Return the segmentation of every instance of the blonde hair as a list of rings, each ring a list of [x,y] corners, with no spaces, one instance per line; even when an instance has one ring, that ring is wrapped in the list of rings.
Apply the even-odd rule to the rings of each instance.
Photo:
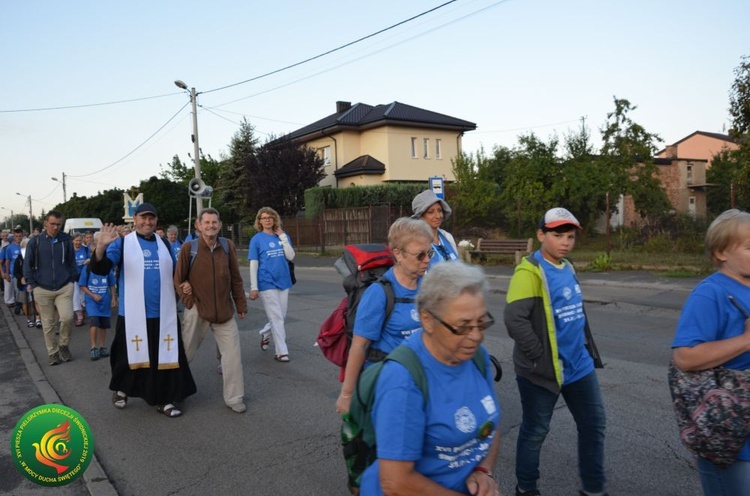
[[[264,230],[260,222],[261,214],[267,214],[273,217],[274,221],[273,225],[271,229],[274,230],[277,228],[281,228],[281,220],[279,215],[277,211],[270,207],[261,207],[258,211],[255,220],[254,226],[256,231],[260,232]]]
[[[407,217],[398,218],[390,227],[388,234],[388,245],[391,250],[397,249],[402,250],[411,242],[416,238],[421,238],[429,242],[433,241],[433,233],[430,226],[421,219],[415,219]]]
[[[705,246],[706,252],[714,266],[720,267],[723,263],[715,255],[739,244],[742,240],[740,232],[740,228],[746,225],[750,224],[750,213],[745,212],[735,209],[730,209],[719,215],[710,225],[706,233]]]

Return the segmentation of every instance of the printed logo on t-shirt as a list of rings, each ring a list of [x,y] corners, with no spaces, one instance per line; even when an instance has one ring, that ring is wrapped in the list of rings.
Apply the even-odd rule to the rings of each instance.
[[[417,310],[415,309],[411,309],[410,314],[411,317],[413,321],[418,322],[420,321],[419,314]]]
[[[99,282],[98,278],[90,278],[90,284],[91,284],[95,285],[99,283]]]
[[[152,255],[151,251],[148,249],[144,249],[143,252],[144,258],[150,258]]]
[[[581,293],[581,289],[579,284],[575,284],[574,289],[576,293],[576,294],[580,295]]]
[[[458,430],[464,433],[469,433],[473,432],[476,428],[476,419],[474,415],[468,407],[460,407],[454,414],[454,418],[456,426]]]
[[[481,402],[484,407],[486,412],[490,415],[494,414],[496,411],[496,406],[494,401],[490,394],[488,395],[483,398],[482,398]]]
[[[563,290],[563,295],[566,300],[567,300],[571,299],[572,295],[573,294],[571,289],[569,287],[565,287]]]
[[[268,246],[271,248],[275,248],[276,244],[275,242],[271,241],[270,241]]]

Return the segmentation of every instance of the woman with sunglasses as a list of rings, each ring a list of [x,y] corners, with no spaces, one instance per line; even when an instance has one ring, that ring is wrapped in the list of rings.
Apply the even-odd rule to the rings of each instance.
[[[430,261],[430,267],[441,261],[455,261],[459,260],[457,247],[453,236],[448,232],[441,228],[443,221],[449,217],[452,211],[448,204],[443,200],[437,197],[433,191],[429,189],[420,193],[413,199],[412,204],[413,213],[412,218],[417,219],[421,219],[429,225],[432,231],[432,246],[434,253]]]
[[[400,494],[467,494],[487,496],[500,495],[499,486],[492,475],[497,462],[500,443],[499,423],[501,411],[492,380],[488,355],[482,346],[485,331],[495,323],[485,305],[488,285],[481,269],[458,262],[433,266],[423,280],[416,303],[423,327],[403,344],[414,351],[424,370],[428,394],[425,398],[409,372],[399,362],[389,361],[384,364],[378,380],[372,417],[376,435],[377,459],[363,474],[360,494],[374,495],[389,494],[396,488]],[[484,375],[474,359],[475,355],[484,363]]]
[[[362,368],[368,364],[380,361],[408,337],[419,329],[421,325],[414,303],[421,280],[427,269],[433,254],[431,247],[432,234],[425,222],[403,217],[396,220],[389,229],[388,242],[395,263],[382,277],[384,283],[390,285],[395,297],[393,310],[386,323],[386,297],[385,288],[382,283],[371,284],[364,292],[357,308],[352,340],[340,395],[336,403],[336,411],[340,413],[348,412],[352,395]]]

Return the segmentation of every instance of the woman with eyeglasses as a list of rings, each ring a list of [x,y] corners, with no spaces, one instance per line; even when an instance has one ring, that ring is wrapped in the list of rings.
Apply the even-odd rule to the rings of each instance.
[[[432,231],[432,247],[434,251],[430,261],[430,267],[441,261],[455,261],[459,260],[457,247],[453,236],[448,232],[441,228],[443,221],[449,217],[452,211],[448,204],[443,200],[437,197],[431,188],[420,193],[413,199],[412,204],[413,213],[412,218],[422,220],[428,224]]]
[[[286,342],[285,319],[287,311],[289,290],[292,286],[289,262],[294,259],[295,253],[289,237],[281,228],[281,220],[279,215],[272,207],[261,207],[255,217],[255,228],[258,232],[254,235],[249,244],[248,257],[250,265],[250,274],[251,290],[248,296],[252,301],[260,297],[270,325],[261,330],[261,350],[267,350],[272,335],[275,349],[275,360],[287,364],[290,360]]]
[[[500,495],[499,485],[493,476],[499,453],[501,410],[492,380],[489,356],[482,344],[485,331],[495,323],[485,305],[488,285],[480,268],[457,262],[433,266],[423,279],[416,303],[423,328],[403,343],[415,353],[425,373],[428,394],[425,398],[409,372],[399,362],[389,361],[384,364],[378,380],[372,417],[376,435],[377,459],[363,474],[360,494],[374,495],[391,494],[395,489],[400,494],[465,494],[491,496]]]
[[[364,292],[357,308],[352,340],[340,395],[336,403],[336,411],[340,413],[348,412],[352,395],[362,368],[368,364],[380,361],[414,332],[420,329],[421,323],[414,303],[421,280],[427,269],[433,254],[431,246],[432,233],[427,225],[419,220],[403,217],[396,220],[389,229],[388,242],[395,263],[382,277],[382,283],[373,283]],[[386,291],[383,282],[390,286],[395,297],[393,310],[386,322]]]

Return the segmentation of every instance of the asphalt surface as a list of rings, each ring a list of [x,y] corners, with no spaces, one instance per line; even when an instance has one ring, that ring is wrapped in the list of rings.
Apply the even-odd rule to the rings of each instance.
[[[106,496],[118,494],[96,457],[82,477],[67,486],[52,489],[38,486],[29,481],[16,470],[10,457],[10,440],[15,425],[26,411],[41,404],[50,403],[63,403],[44,373],[55,373],[56,369],[40,365],[25,335],[26,329],[19,326],[23,321],[3,304],[0,313],[0,447],[0,494],[26,495],[49,494],[50,490],[56,494]],[[624,307],[655,309],[673,314],[678,313],[688,294],[701,278],[673,279],[645,272],[608,272],[604,273],[580,273],[579,277],[588,304],[616,305]],[[493,292],[504,293],[513,271],[513,267],[485,267]],[[294,263],[301,268],[331,268],[334,258],[299,255]],[[39,360],[47,359],[40,356]]]

